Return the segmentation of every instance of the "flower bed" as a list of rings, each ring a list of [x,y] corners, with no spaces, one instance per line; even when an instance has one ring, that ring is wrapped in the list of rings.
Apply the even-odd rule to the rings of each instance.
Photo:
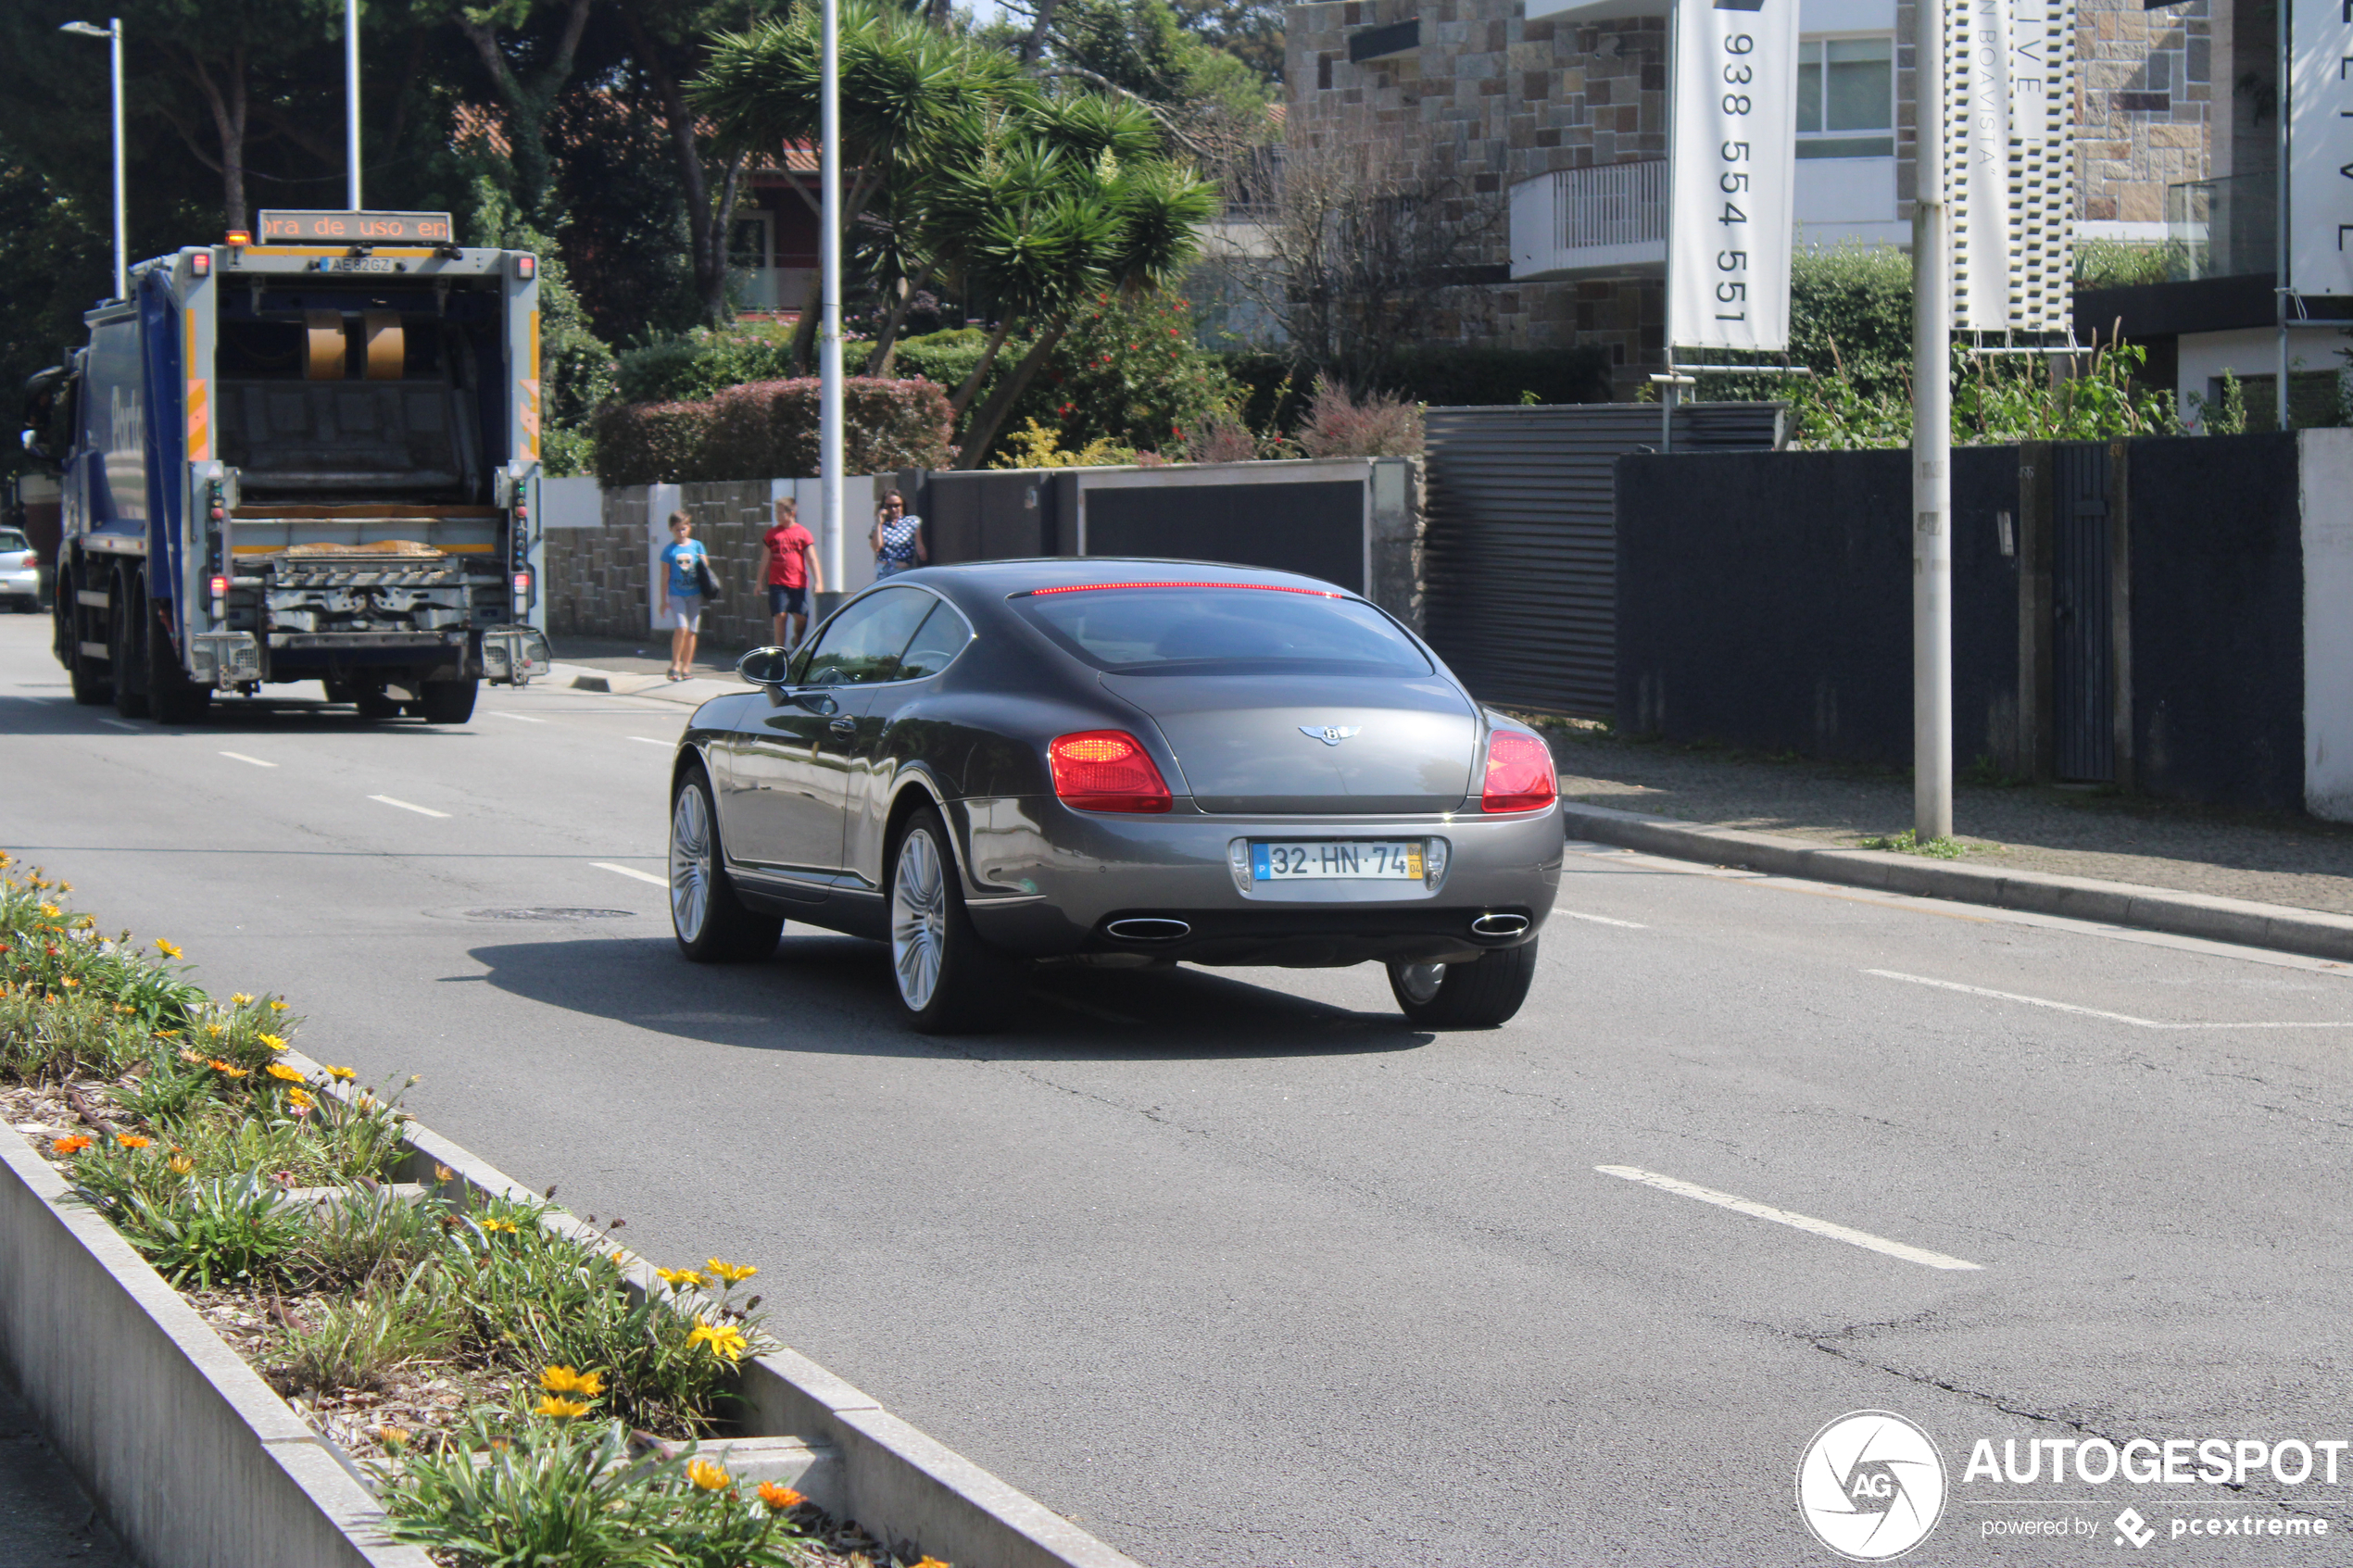
[[[758,1270],[713,1259],[701,1270],[663,1270],[652,1289],[635,1287],[617,1247],[590,1245],[551,1199],[482,1198],[444,1167],[422,1185],[391,1180],[410,1151],[397,1091],[357,1087],[350,1069],[310,1063],[290,1047],[297,1022],[283,998],[237,995],[222,1004],[180,976],[173,944],[104,936],[39,870],[0,872],[0,1107],[72,1185],[322,1436],[365,1465],[390,1519],[389,1531],[456,1568],[513,1564],[844,1564],[894,1561],[858,1530],[825,1517],[785,1484],[739,1482],[703,1443],[724,1433],[742,1358],[770,1348],[755,1295],[737,1296]]]

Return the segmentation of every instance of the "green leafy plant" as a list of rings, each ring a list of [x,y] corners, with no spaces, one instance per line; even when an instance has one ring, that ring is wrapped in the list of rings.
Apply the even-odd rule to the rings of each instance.
[[[258,1170],[240,1176],[203,1180],[191,1177],[165,1198],[151,1197],[135,1183],[128,1185],[118,1200],[98,1204],[127,1238],[176,1286],[193,1281],[202,1290],[240,1280],[269,1281],[280,1277],[280,1262],[300,1246],[308,1217]],[[95,1190],[85,1185],[81,1190],[94,1197]]]
[[[404,1274],[373,1280],[357,1298],[321,1303],[294,1323],[271,1368],[282,1389],[292,1392],[379,1388],[388,1374],[412,1361],[443,1358],[457,1347],[465,1332],[466,1318],[456,1303],[445,1268],[429,1260]]]
[[[1936,837],[1923,842],[1918,839],[1915,830],[1908,829],[1898,834],[1867,837],[1861,841],[1860,848],[1905,853],[1943,859],[1959,859],[1968,853],[1968,847],[1960,840],[1948,836]]]

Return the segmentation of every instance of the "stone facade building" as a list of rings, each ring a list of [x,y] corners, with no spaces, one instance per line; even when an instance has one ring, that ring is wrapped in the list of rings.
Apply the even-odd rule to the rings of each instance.
[[[1461,205],[1480,239],[1478,265],[1459,269],[1433,337],[1529,348],[1595,344],[1608,350],[1617,395],[1629,396],[1663,365],[1664,305],[1659,266],[1596,245],[1590,264],[1535,269],[1515,264],[1506,217],[1516,190],[1529,182],[1629,164],[1654,167],[1568,177],[1577,189],[1601,191],[1655,177],[1667,154],[1667,25],[1662,0],[1629,0],[1629,16],[1602,20],[1541,14],[1558,0],[1321,0],[1287,8],[1287,156],[1295,167],[1344,149],[1425,175],[1430,196]],[[2270,76],[2269,23],[2247,0],[2196,0],[2146,11],[2138,0],[2078,0],[2075,82],[2077,239],[2155,243],[2166,239],[2167,188],[2220,176],[2271,169],[2270,120],[2256,119],[2254,94],[2229,91],[2236,75]],[[1795,204],[1800,245],[1908,244],[1914,151],[1911,0],[1802,0],[1801,100]]]

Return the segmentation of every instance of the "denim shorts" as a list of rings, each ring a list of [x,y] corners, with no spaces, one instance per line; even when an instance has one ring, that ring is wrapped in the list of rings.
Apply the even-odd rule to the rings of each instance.
[[[808,609],[806,585],[791,586],[770,583],[767,589],[772,616],[790,614],[806,616]]]

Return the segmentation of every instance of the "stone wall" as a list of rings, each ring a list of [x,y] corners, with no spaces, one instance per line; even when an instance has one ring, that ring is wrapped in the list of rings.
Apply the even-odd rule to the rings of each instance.
[[[651,627],[647,485],[610,488],[603,492],[603,527],[591,529],[550,529],[546,535],[545,567],[548,632],[552,634],[644,639],[662,635]],[[713,649],[749,648],[768,643],[772,629],[762,581],[762,537],[771,522],[769,480],[682,484],[680,505],[695,518],[695,537],[704,545],[723,591],[719,602],[703,614],[700,636]]]
[[[2209,0],[2196,0],[2145,11],[2139,0],[2078,0],[2077,136],[2079,217],[2086,220],[2150,224],[2164,221],[2167,184],[2206,179],[2213,167],[2213,75]],[[2224,112],[2220,132],[2227,144],[2230,117]]]

